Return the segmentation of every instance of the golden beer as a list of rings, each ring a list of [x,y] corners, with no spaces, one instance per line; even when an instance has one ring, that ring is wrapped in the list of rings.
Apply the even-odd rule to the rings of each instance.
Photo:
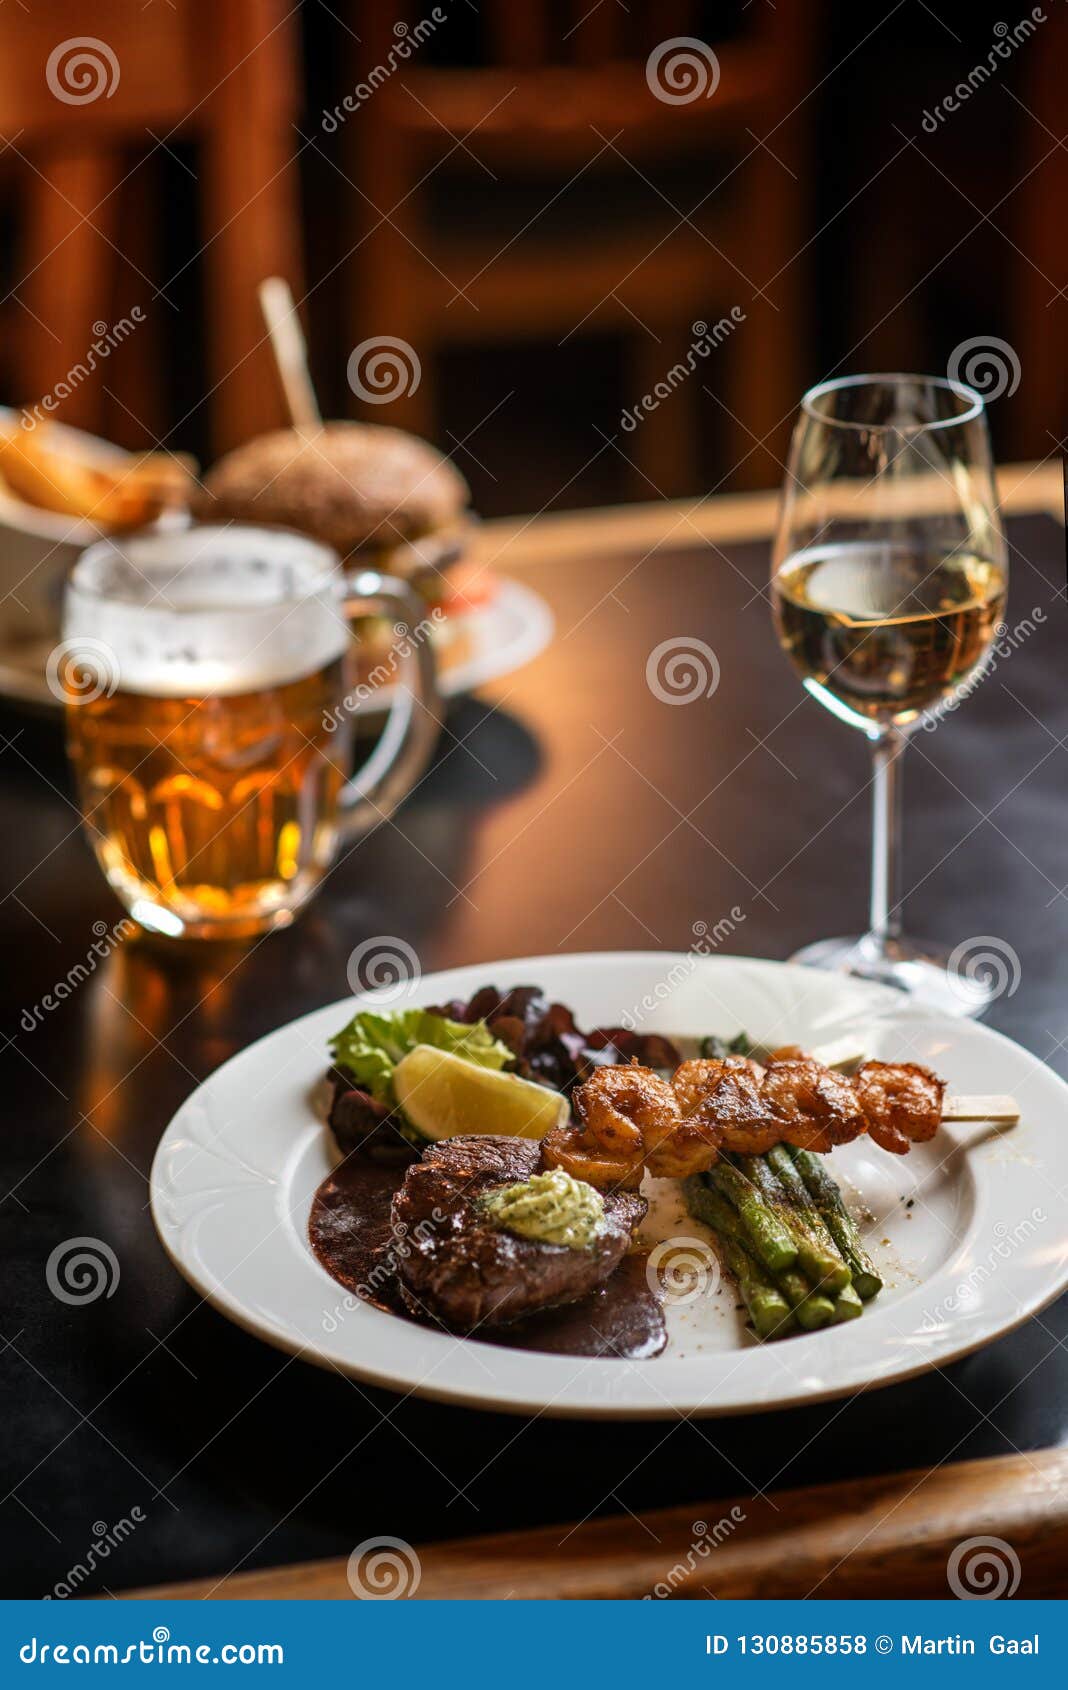
[[[312,892],[332,858],[337,840],[337,810],[348,737],[323,726],[345,689],[345,659],[340,656],[312,673],[289,681],[226,695],[159,697],[123,689],[68,706],[68,740],[84,817],[105,874],[135,917],[164,932],[241,936],[287,920]]]
[[[285,924],[316,889],[342,836],[352,838],[387,817],[426,768],[436,742],[441,710],[430,640],[407,637],[424,613],[407,585],[368,569],[346,580],[334,551],[288,531],[233,525],[148,534],[93,545],[79,558],[65,592],[62,641],[47,662],[48,682],[66,704],[69,748],[88,832],[107,879],[136,921],[151,931],[174,937],[242,937]],[[359,708],[359,689],[349,693],[352,618],[389,617],[403,652],[388,723],[365,766],[351,778],[352,712]]]
[[[349,773],[351,719],[337,704],[344,699],[351,637],[336,557],[327,549],[281,531],[202,529],[93,547],[80,559],[67,590],[63,640],[50,671],[67,701],[68,743],[86,826],[105,875],[132,915],[149,930],[177,937],[242,937],[288,922],[317,885],[332,859],[339,833],[339,802]]]

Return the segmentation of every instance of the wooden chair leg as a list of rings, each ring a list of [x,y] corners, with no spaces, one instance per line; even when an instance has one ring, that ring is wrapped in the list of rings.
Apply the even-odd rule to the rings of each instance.
[[[729,453],[734,467],[727,486],[734,489],[775,486],[781,481],[792,421],[805,382],[805,259],[800,198],[804,176],[792,183],[778,160],[760,151],[748,162],[742,188],[755,210],[738,261],[743,272],[764,292],[739,302],[746,316],[723,349],[731,378],[725,395],[732,417],[728,418]]]
[[[303,293],[294,131],[296,28],[278,0],[231,0],[213,16],[218,81],[204,109],[205,133],[201,153],[204,276],[213,444],[219,452],[288,419],[257,299],[257,283],[272,273],[288,279],[298,300]]]
[[[119,157],[105,150],[63,146],[48,150],[34,161],[43,176],[31,177],[21,269],[24,279],[15,290],[18,351],[16,355],[22,399],[32,403],[53,392],[60,382],[70,390],[58,401],[56,418],[74,426],[100,430],[103,416],[102,379],[98,370],[79,377],[101,320],[102,303],[110,298],[109,278],[116,255],[107,242],[114,239],[116,196],[107,197],[119,179]]]
[[[127,316],[134,304],[140,305],[144,319],[109,358],[104,377],[104,431],[107,437],[131,449],[152,449],[168,431],[168,404],[163,375],[180,318],[154,290],[167,280],[162,270],[161,216],[166,212],[155,161],[149,158],[130,171],[116,194],[118,241],[123,257],[115,256],[116,272],[110,293],[114,316]]]
[[[295,191],[288,149],[268,127],[243,119],[238,134],[229,123],[212,127],[203,149],[204,276],[213,445],[220,452],[272,427],[289,422],[257,298],[257,285],[266,275],[279,274],[289,281],[298,300],[302,292],[296,234]]]
[[[1066,130],[1063,95],[1064,54],[1068,49],[1068,18],[1059,10],[1050,18],[1051,41],[1044,34],[1041,53],[1027,60],[1029,75],[1023,90],[1026,104],[1037,120],[1024,127],[1035,158],[1050,154],[1026,174],[1017,201],[1017,241],[1031,262],[1019,261],[1010,307],[1009,340],[1020,361],[1021,377],[1018,393],[1008,402],[1015,427],[1013,452],[1019,455],[1046,457],[1068,429],[1068,378],[1065,373],[1065,349],[1068,344],[1068,299],[1056,291],[1068,288],[1068,239],[1063,211],[1068,190],[1068,158],[1062,146],[1053,147],[1053,138],[1063,141]]]
[[[423,260],[393,227],[383,223],[353,255],[349,336],[339,352],[345,361],[345,404],[347,413],[370,423],[401,428],[431,440],[446,452],[456,444],[443,435],[444,423],[437,406],[438,337],[432,333],[424,306],[428,285],[418,271]],[[363,209],[369,228],[378,220],[376,212],[366,205]]]
[[[400,427],[430,439],[447,451],[454,442],[439,437],[444,426],[437,409],[435,392],[438,337],[429,332],[428,300],[446,285],[422,253],[429,241],[421,225],[418,177],[421,168],[417,154],[382,118],[372,100],[339,138],[344,171],[354,185],[354,221],[362,236],[347,265],[348,337],[342,353],[347,362],[359,347],[367,349],[348,374],[347,410],[368,422]],[[375,52],[377,37],[372,34],[364,40],[364,54]],[[372,379],[376,347],[381,348],[378,361],[379,385]],[[382,344],[392,339],[403,344],[392,348]],[[388,53],[388,43],[380,42],[376,50]],[[375,402],[379,394],[389,393],[388,401]]]
[[[1068,188],[1068,173],[1051,159],[1035,175],[1042,178],[1041,205],[1037,188],[1035,193],[1036,213],[1021,241],[1022,248],[1038,263],[1049,280],[1021,264],[1011,302],[1010,343],[1019,360],[1021,378],[1018,394],[1006,401],[1013,421],[1013,455],[1042,458],[1054,452],[1068,429],[1068,383],[1064,362],[1068,339],[1068,299],[1056,290],[1068,288],[1068,244],[1061,234],[1051,240],[1035,239],[1035,224],[1049,218],[1049,207],[1064,204]]]
[[[711,359],[694,360],[692,350],[695,338],[693,324],[657,326],[657,340],[642,332],[628,342],[624,417],[634,418],[634,426],[622,425],[618,445],[631,462],[630,489],[636,499],[647,501],[696,494],[699,490],[696,419],[699,409],[697,393]],[[681,366],[687,372],[676,380],[670,372]],[[654,409],[646,410],[642,400],[657,401]],[[672,390],[662,397],[665,386]]]

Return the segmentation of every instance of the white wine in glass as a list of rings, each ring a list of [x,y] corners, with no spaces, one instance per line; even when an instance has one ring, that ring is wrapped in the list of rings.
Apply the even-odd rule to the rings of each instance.
[[[909,375],[877,375],[830,381],[806,393],[793,438],[772,565],[772,605],[778,637],[810,693],[841,719],[865,732],[873,747],[873,840],[869,931],[861,936],[826,939],[806,947],[794,960],[882,981],[925,1003],[959,1014],[979,1014],[991,997],[985,982],[954,970],[932,947],[913,943],[902,934],[900,888],[900,758],[911,729],[959,700],[987,661],[1007,600],[1007,555],[999,521],[984,404],[978,393],[953,380]]]

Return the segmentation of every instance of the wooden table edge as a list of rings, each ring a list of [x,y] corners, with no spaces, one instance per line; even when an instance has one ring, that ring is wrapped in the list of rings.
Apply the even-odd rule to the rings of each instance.
[[[410,1594],[421,1600],[471,1598],[487,1599],[798,1598],[931,1598],[952,1596],[950,1557],[972,1538],[998,1538],[1005,1547],[996,1556],[1020,1597],[1063,1596],[1068,1588],[1068,1450],[1050,1449],[772,1493],[715,1500],[558,1526],[418,1546],[414,1552],[420,1577]],[[123,1592],[120,1599],[352,1599],[346,1558]],[[958,1576],[967,1578],[965,1550]]]
[[[717,494],[695,500],[639,504],[486,521],[476,532],[474,557],[485,565],[519,569],[544,562],[584,558],[611,553],[642,551],[651,553],[665,546],[675,552],[686,548],[767,539],[773,534],[778,511],[778,490],[739,494]],[[1002,515],[1048,514],[1058,521],[1064,520],[1064,493],[1060,460],[1002,465],[997,472]]]

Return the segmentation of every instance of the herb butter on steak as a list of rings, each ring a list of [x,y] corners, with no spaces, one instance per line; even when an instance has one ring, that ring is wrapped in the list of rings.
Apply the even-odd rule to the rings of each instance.
[[[541,1310],[577,1301],[599,1287],[621,1262],[646,1211],[646,1201],[635,1193],[603,1193],[605,1219],[592,1244],[582,1249],[525,1238],[496,1225],[480,1200],[497,1188],[523,1182],[541,1170],[541,1146],[537,1140],[474,1135],[448,1139],[433,1145],[408,1170],[392,1204],[393,1234],[398,1245],[398,1271],[403,1302],[415,1316],[432,1317],[458,1333],[504,1324]]]

